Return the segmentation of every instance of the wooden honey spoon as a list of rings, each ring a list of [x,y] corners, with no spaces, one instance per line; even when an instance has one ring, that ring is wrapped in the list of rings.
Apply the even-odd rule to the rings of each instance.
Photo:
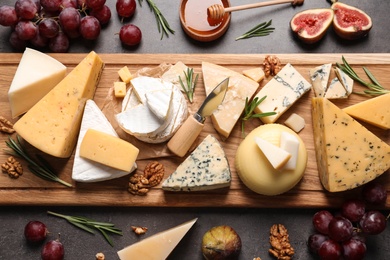
[[[298,5],[302,5],[304,1],[305,0],[273,0],[275,1],[270,1],[244,5],[224,8],[224,6],[220,4],[215,4],[208,7],[207,11],[208,17],[214,20],[221,20],[223,17],[225,13],[230,12],[255,8],[267,6],[280,4],[287,3],[291,3],[293,6]]]

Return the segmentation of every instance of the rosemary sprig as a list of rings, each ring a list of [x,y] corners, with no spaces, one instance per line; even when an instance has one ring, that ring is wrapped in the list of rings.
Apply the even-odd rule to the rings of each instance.
[[[242,35],[236,38],[235,40],[246,39],[253,37],[257,37],[266,36],[273,32],[276,29],[272,27],[268,27],[272,24],[272,20],[269,20],[271,21],[261,23],[256,26]]]
[[[115,225],[111,223],[105,222],[98,222],[91,219],[85,217],[65,215],[49,211],[46,212],[50,215],[53,215],[67,220],[68,222],[81,229],[92,234],[94,234],[94,232],[93,228],[96,229],[101,232],[104,237],[108,243],[112,246],[113,246],[113,242],[111,238],[108,234],[108,232],[111,233],[119,235],[123,235],[122,231],[119,229],[114,227]]]
[[[57,182],[64,185],[68,187],[72,187],[73,185],[59,178],[54,172],[54,171],[43,157],[37,155],[37,161],[34,160],[27,152],[23,146],[21,140],[18,135],[16,141],[9,136],[8,141],[5,141],[7,146],[13,150],[5,150],[6,153],[22,158],[28,162],[28,167],[32,173],[41,178],[51,181]]]
[[[377,80],[374,76],[367,68],[363,67],[363,69],[366,74],[371,81],[372,82],[368,82],[362,79],[352,68],[343,56],[342,57],[343,64],[337,63],[336,64],[340,69],[350,77],[364,86],[368,88],[369,89],[362,91],[364,92],[353,92],[356,94],[366,95],[370,95],[375,96],[390,93],[390,90],[385,89]]]
[[[275,112],[270,112],[258,113],[254,113],[254,109],[268,96],[265,96],[260,99],[257,97],[255,97],[250,103],[248,97],[246,98],[245,102],[244,113],[242,117],[242,124],[241,126],[242,130],[242,134],[244,137],[245,129],[245,122],[252,118],[259,118],[274,115],[277,113]]]
[[[195,78],[194,80],[194,75],[193,68],[187,68],[187,71],[184,71],[185,79],[185,84],[182,80],[180,75],[179,77],[179,81],[191,104],[193,101],[194,93],[195,89],[199,74],[196,74]]]
[[[156,5],[153,1],[154,0],[146,0],[151,10],[154,14],[157,22],[158,30],[161,34],[161,36],[160,40],[163,39],[163,38],[165,34],[168,38],[169,37],[169,33],[174,34],[175,32],[170,26],[168,22],[164,16]],[[141,7],[142,5],[143,0],[138,0],[138,1]]]

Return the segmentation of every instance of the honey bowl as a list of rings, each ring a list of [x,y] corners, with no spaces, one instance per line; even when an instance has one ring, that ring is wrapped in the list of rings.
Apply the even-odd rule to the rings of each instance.
[[[205,1],[201,0],[181,0],[179,13],[180,19],[181,24],[183,29],[188,36],[195,40],[203,42],[208,42],[213,41],[221,37],[226,32],[228,28],[230,23],[231,17],[230,13],[225,13],[222,19],[217,21],[213,20],[208,16],[207,11],[208,7],[215,4],[222,4],[225,8],[230,6],[230,0],[209,0]]]

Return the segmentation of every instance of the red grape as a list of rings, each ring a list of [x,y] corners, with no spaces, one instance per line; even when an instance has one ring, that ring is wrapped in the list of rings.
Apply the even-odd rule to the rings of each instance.
[[[116,5],[116,9],[119,16],[123,18],[128,18],[134,15],[136,8],[136,4],[135,0],[117,0]]]
[[[45,8],[45,11],[52,12],[59,11],[61,8],[62,0],[40,0],[41,5],[44,10]]]
[[[363,242],[359,240],[350,239],[342,244],[344,260],[362,260],[364,257],[366,253],[366,244]]]
[[[356,199],[350,199],[352,200],[345,201],[342,206],[342,215],[348,219],[353,222],[358,222],[364,214],[365,212],[365,205],[363,201]]]
[[[41,254],[41,256],[42,260],[62,260],[64,257],[64,247],[62,243],[58,240],[52,240],[48,242],[47,242],[42,249]]]
[[[35,4],[37,8],[37,9],[38,14],[41,10],[41,5],[40,0],[33,0],[33,1]]]
[[[38,28],[41,35],[47,38],[51,38],[55,37],[58,33],[60,29],[59,24],[52,18],[44,18],[39,24]]]
[[[69,45],[69,40],[67,36],[62,32],[59,32],[57,36],[51,39],[50,38],[49,46],[50,50],[57,53],[66,52],[68,51]]]
[[[387,198],[387,192],[385,188],[382,184],[374,182],[370,182],[363,187],[362,194],[365,201],[372,204],[383,204],[386,202]]]
[[[37,243],[41,242],[46,239],[46,237],[48,232],[47,228],[45,224],[39,221],[31,221],[27,223],[24,230],[24,235],[27,241],[31,243]]]
[[[78,7],[77,0],[62,0],[62,1],[61,5],[63,9],[64,8],[71,7],[76,8]]]
[[[18,51],[22,51],[25,50],[27,43],[26,41],[20,39],[15,31],[13,31],[10,36],[9,41],[9,42],[12,47],[13,48]]]
[[[30,20],[32,20],[36,15],[38,10],[36,5],[34,1],[32,0],[17,0],[15,4],[15,9],[17,16],[23,19]]]
[[[71,7],[69,7],[62,10],[59,16],[59,21],[61,25],[63,30],[66,32],[70,32],[79,29],[81,17],[79,12],[75,8]]]
[[[140,29],[135,25],[131,24],[129,24],[122,26],[122,27],[119,34],[121,42],[129,46],[134,46],[139,44],[142,38],[142,33]]]
[[[334,240],[340,242],[345,241],[351,238],[353,234],[353,226],[351,222],[346,218],[339,216],[337,216],[332,219],[329,224],[329,237]]]
[[[37,27],[32,21],[22,20],[16,24],[15,30],[18,36],[21,40],[28,40],[32,39],[36,36],[37,32]]]
[[[81,9],[85,7],[86,7],[86,0],[77,0],[78,7]]]
[[[30,43],[34,46],[38,48],[42,48],[47,46],[49,41],[49,39],[43,36],[39,33],[39,30],[36,35],[33,39],[30,40]]]
[[[375,235],[379,234],[383,231],[384,231],[387,225],[387,221],[385,216],[380,212],[375,210],[373,210],[365,213],[361,219],[359,223],[361,229],[363,233],[370,235]]]
[[[18,17],[14,7],[13,7],[5,5],[0,7],[0,25],[5,26],[14,26],[18,21]]]
[[[86,4],[89,8],[94,9],[98,9],[102,8],[105,4],[106,0],[86,0]]]
[[[312,234],[311,236],[310,234],[308,241],[308,245],[310,249],[310,251],[316,254],[318,254],[318,251],[322,244],[322,243],[328,239],[328,237],[322,234]]]
[[[329,240],[324,241],[320,247],[318,251],[318,255],[320,256],[321,260],[338,260],[341,258],[342,254],[342,249],[341,245],[337,242],[331,239],[327,239]]]
[[[99,9],[95,9],[91,10],[90,15],[96,17],[99,21],[101,25],[107,24],[111,18],[111,12],[110,8],[106,5],[103,6],[103,7]]]
[[[328,234],[328,230],[329,222],[333,219],[333,215],[328,211],[326,210],[323,210],[316,212],[313,217],[312,220],[314,228],[319,232],[326,235]]]
[[[100,33],[101,28],[98,19],[92,16],[86,16],[81,19],[80,27],[80,31],[81,35],[84,39],[90,40],[94,40],[97,39]]]

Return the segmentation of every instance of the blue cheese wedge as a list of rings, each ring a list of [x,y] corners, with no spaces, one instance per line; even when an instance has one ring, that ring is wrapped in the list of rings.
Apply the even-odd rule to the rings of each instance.
[[[346,98],[348,97],[346,89],[344,87],[340,81],[336,76],[331,82],[329,85],[324,97],[328,99],[339,99]]]
[[[162,186],[163,190],[170,191],[196,191],[217,189],[230,186],[231,180],[231,174],[229,164],[223,149],[217,139],[213,135],[208,135],[190,155],[186,158],[184,162],[179,165],[175,172],[170,175],[163,183]]]
[[[136,169],[137,165],[135,164],[130,172],[118,170],[90,160],[80,157],[80,149],[81,143],[88,129],[92,129],[100,131],[114,136],[118,136],[114,129],[105,116],[93,100],[88,100],[85,107],[77,144],[76,149],[72,173],[72,179],[79,182],[95,182],[118,178],[127,175]]]
[[[256,113],[272,112],[276,112],[275,115],[259,118],[265,123],[273,123],[285,112],[300,98],[311,89],[311,84],[289,63],[284,66],[280,72],[276,75],[260,90],[256,96],[260,99],[266,96],[266,99],[261,102],[255,109]]]
[[[328,84],[328,82],[330,75],[332,65],[333,64],[329,63],[328,64],[324,64],[314,68],[310,70],[310,78],[315,96],[319,97],[323,97],[326,91]]]
[[[335,68],[335,72],[337,77],[345,89],[346,91],[347,96],[348,96],[353,92],[353,88],[354,80],[351,78],[340,69],[339,68]]]

